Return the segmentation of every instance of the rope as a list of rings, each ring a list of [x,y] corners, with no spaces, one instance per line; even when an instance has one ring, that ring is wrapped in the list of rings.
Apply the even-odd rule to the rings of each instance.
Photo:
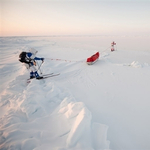
[[[72,62],[85,62],[83,61],[76,61],[63,59],[59,59],[49,58],[45,58],[47,59],[59,61]]]
[[[53,58],[46,58],[46,59],[59,61],[72,62],[81,62],[82,63],[86,61],[76,61],[63,59],[59,59],[55,58],[57,59]],[[98,52],[102,53],[106,51],[112,47],[110,46],[104,50],[100,52],[100,51]]]
[[[109,47],[102,51],[101,53],[102,53],[106,51],[112,47],[110,45]]]

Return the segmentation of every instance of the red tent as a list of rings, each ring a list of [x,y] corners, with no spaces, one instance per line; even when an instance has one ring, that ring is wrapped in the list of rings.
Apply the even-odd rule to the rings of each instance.
[[[98,59],[99,57],[99,52],[97,52],[97,53],[88,58],[87,59],[87,64],[90,65],[94,64]]]

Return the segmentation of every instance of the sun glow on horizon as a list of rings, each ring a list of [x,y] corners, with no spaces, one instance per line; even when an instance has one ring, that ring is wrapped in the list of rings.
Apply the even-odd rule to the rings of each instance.
[[[64,0],[63,2],[50,0],[44,1],[38,0],[40,1],[19,1],[15,0],[11,1],[5,0],[1,0],[1,31],[0,36],[22,36],[59,35],[94,35],[120,35],[124,34],[141,35],[150,35],[150,22],[149,18],[150,10],[149,11],[150,2],[141,3],[135,2],[112,2],[112,0],[106,2],[100,1],[85,1],[79,2],[71,1],[69,2]]]

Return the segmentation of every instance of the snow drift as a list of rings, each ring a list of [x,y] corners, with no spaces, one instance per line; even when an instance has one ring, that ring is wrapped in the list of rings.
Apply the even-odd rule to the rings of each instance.
[[[91,138],[92,130],[96,130],[94,124],[91,129],[91,112],[87,108],[82,102],[77,102],[73,96],[57,86],[55,83],[33,80],[29,85],[25,85],[25,75],[19,75],[16,79],[11,82],[8,87],[2,95],[1,107],[7,107],[7,111],[3,117],[1,117],[1,149],[49,149],[51,146],[51,149],[92,149],[92,145]],[[95,134],[92,136],[101,136],[97,142],[100,143],[107,142],[105,135],[107,131],[103,131],[103,125],[99,124],[99,128],[102,130],[100,135]],[[104,148],[109,147],[109,143],[104,146]],[[20,84],[24,82],[24,86]],[[96,145],[94,145],[98,148],[100,147]],[[10,96],[8,93],[11,91]],[[102,143],[101,147],[103,147]],[[8,97],[8,99],[5,98]]]

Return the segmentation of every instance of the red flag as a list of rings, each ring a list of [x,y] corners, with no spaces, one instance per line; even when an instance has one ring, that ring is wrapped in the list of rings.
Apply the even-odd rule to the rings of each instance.
[[[112,46],[117,44],[113,41],[111,44]]]

